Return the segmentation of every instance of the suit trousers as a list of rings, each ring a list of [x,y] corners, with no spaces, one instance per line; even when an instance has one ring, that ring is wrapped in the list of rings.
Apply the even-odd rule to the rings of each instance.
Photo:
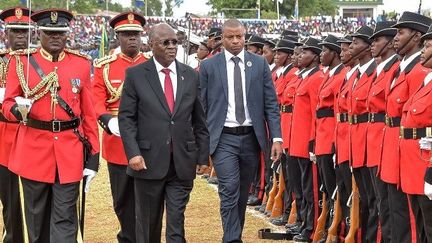
[[[302,187],[301,184],[301,171],[299,166],[298,159],[297,157],[289,156],[288,154],[287,159],[287,168],[288,174],[287,172],[288,184],[290,188],[291,188],[295,195],[296,206],[297,212],[297,222],[301,222],[305,221],[306,213],[306,208],[304,200]]]
[[[336,182],[338,186],[338,191],[340,199],[340,204],[342,209],[344,221],[347,222],[347,220],[346,219],[350,217],[350,208],[347,204],[352,191],[352,175],[349,164],[349,161],[345,161],[337,165],[335,169],[336,178]]]
[[[2,214],[3,216],[3,243],[24,243],[24,238],[23,227],[21,210],[20,203],[20,199],[18,179],[17,175],[10,171],[5,167],[0,165],[0,199],[3,206]]]
[[[381,243],[390,243],[392,242],[391,238],[392,234],[392,225],[391,225],[389,204],[388,195],[388,189],[387,184],[377,177],[378,166],[369,168],[372,182],[375,193],[377,199],[380,225],[381,227]]]
[[[120,224],[120,231],[117,235],[117,239],[119,243],[132,243],[136,242],[135,223],[135,208],[134,179],[126,174],[127,165],[120,165],[112,163],[108,163],[108,167],[114,210],[116,214]]]
[[[415,223],[410,216],[410,211],[409,196],[396,187],[398,186],[394,184],[390,184],[386,183],[387,187],[388,195],[389,210],[391,229],[391,238],[392,242],[397,242],[406,243],[415,242],[414,238],[417,238],[417,232],[412,232],[412,229],[415,229]]]
[[[363,242],[377,242],[378,224],[378,211],[377,200],[375,195],[375,191],[372,184],[372,180],[370,174],[369,168],[364,166],[359,168],[353,168],[353,173],[359,190],[360,198],[360,215],[361,237]]]
[[[134,178],[136,222],[136,243],[161,243],[162,220],[165,206],[166,210],[166,243],[182,243],[186,242],[185,237],[184,222],[185,218],[184,214],[193,186],[193,180],[182,180],[178,178],[172,160],[167,174],[162,180],[153,180]]]
[[[304,204],[304,222],[301,234],[306,237],[310,238],[315,230],[318,217],[319,213],[319,207],[318,203],[319,197],[318,192],[319,190],[318,185],[320,184],[317,170],[316,165],[307,158],[296,157],[298,162],[299,167],[301,172],[301,185],[303,194]]]
[[[21,178],[24,198],[24,206],[25,222],[27,227],[29,243],[55,243],[59,242],[66,243],[77,243],[77,237],[81,237],[78,233],[78,219],[77,200],[79,196],[79,182],[64,184],[60,184],[57,177],[54,184],[39,182],[23,178]]]
[[[324,155],[317,155],[316,158],[319,174],[322,184],[324,187],[324,192],[327,196],[327,205],[331,208],[333,207],[331,198],[333,194],[336,187],[336,178],[333,159],[333,154],[326,154]]]
[[[260,150],[258,142],[254,132],[243,135],[237,135],[225,133],[221,134],[220,139],[215,151],[212,155],[213,164],[218,176],[218,191],[221,202],[220,209],[223,228],[223,237],[222,241],[225,243],[232,242],[242,242],[241,237],[243,228],[245,221],[245,214],[249,188],[254,177],[255,172],[259,162],[259,156]]]
[[[410,195],[411,205],[414,214],[416,225],[418,231],[418,235],[417,242],[424,243],[428,243],[432,242],[432,201],[424,195]]]

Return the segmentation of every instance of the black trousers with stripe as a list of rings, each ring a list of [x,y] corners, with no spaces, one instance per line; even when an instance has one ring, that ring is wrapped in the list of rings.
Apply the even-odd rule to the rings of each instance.
[[[126,170],[127,166],[110,163],[108,163],[108,167],[111,189],[113,201],[114,210],[116,214],[120,224],[121,230],[117,235],[117,239],[119,243],[132,243],[136,242],[135,223],[135,208],[134,179],[126,174]]]
[[[77,202],[79,195],[79,182],[75,183],[60,184],[58,180],[53,184],[45,183],[21,178],[23,193],[24,218],[29,242],[32,243],[76,243],[78,238],[82,236],[78,234],[78,217]]]
[[[411,205],[414,214],[416,225],[418,232],[417,242],[426,243],[432,242],[432,201],[424,195],[410,195]]]
[[[416,233],[411,231],[416,226],[411,227],[412,224],[415,224],[411,219],[410,215],[409,196],[396,187],[398,185],[386,183],[387,187],[388,196],[389,210],[391,230],[391,241],[394,242],[407,243],[414,242],[414,237]]]
[[[19,188],[18,177],[14,173],[10,171],[5,167],[0,165],[0,199],[3,206],[2,214],[3,216],[3,243],[23,243],[24,239],[22,217],[20,203]]]

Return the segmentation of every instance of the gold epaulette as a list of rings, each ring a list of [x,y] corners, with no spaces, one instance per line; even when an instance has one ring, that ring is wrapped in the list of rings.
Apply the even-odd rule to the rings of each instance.
[[[24,55],[33,54],[37,52],[37,49],[35,48],[30,48],[28,49],[21,49],[13,51],[12,51],[8,54],[13,55]]]
[[[95,59],[93,64],[95,68],[100,68],[104,65],[108,63],[110,63],[116,60],[117,58],[117,54],[111,54],[113,55],[109,55],[101,58]]]
[[[64,51],[71,54],[75,54],[74,55],[82,57],[88,60],[92,60],[91,56],[88,55],[80,52],[81,51],[76,50],[72,50],[72,49],[65,48]]]
[[[0,55],[4,55],[9,53],[10,51],[10,49],[0,49]]]
[[[151,51],[143,53],[143,55],[146,59],[150,59],[153,55]]]

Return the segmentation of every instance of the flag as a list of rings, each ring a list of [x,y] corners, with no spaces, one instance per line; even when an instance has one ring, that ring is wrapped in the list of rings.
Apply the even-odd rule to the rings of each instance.
[[[101,58],[105,56],[106,55],[106,51],[108,46],[108,38],[106,30],[105,25],[103,25],[102,28],[101,40],[99,48],[99,53],[98,57]]]
[[[174,0],[174,6],[178,6],[184,2],[184,0]]]
[[[296,0],[296,4],[294,8],[294,17],[297,21],[298,19],[298,0]]]
[[[137,0],[135,1],[135,5],[137,8],[141,8],[145,6],[145,4],[144,0]]]

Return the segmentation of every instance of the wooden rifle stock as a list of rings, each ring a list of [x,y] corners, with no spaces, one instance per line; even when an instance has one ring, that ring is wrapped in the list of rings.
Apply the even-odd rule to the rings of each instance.
[[[296,201],[294,200],[291,205],[291,209],[288,219],[288,224],[294,224],[297,220],[297,214]]]
[[[328,230],[328,234],[327,238],[326,243],[337,243],[338,241],[338,227],[342,219],[342,208],[340,204],[340,195],[338,191],[337,194],[337,198],[334,204],[334,214],[332,222]]]
[[[269,193],[265,211],[266,214],[270,214],[273,208],[275,196],[276,196],[278,190],[277,181],[276,173],[274,172],[273,171],[272,187]]]
[[[285,182],[282,168],[280,168],[279,175],[278,191],[277,194],[274,199],[274,204],[272,209],[271,218],[275,218],[279,217],[283,214],[284,204],[283,196],[285,189]]]
[[[350,226],[349,231],[346,237],[345,238],[345,242],[348,243],[355,243],[356,234],[359,228],[359,206],[360,201],[358,188],[356,184],[354,176],[352,176],[352,192],[351,197],[350,218]]]
[[[317,226],[314,232],[313,238],[312,242],[318,242],[324,238],[325,234],[325,229],[327,218],[329,211],[327,203],[327,196],[325,192],[323,192],[322,195],[322,210],[320,215],[317,221]]]

